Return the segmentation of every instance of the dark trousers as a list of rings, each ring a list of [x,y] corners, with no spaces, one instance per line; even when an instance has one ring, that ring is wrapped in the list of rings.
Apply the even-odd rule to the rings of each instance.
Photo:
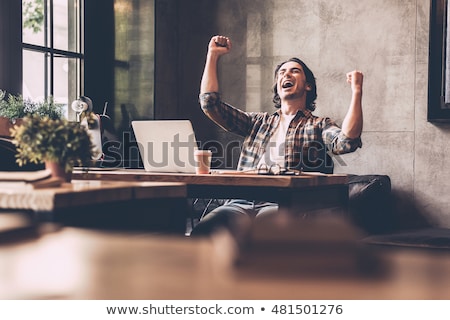
[[[233,200],[228,200],[222,205],[213,210],[205,216],[201,220],[194,228],[191,233],[191,236],[203,236],[210,235],[214,232],[224,228],[228,230],[236,239],[243,239],[250,229],[253,222],[253,220],[267,218],[274,215],[278,210],[278,204],[271,202],[258,202],[241,199],[231,199]]]

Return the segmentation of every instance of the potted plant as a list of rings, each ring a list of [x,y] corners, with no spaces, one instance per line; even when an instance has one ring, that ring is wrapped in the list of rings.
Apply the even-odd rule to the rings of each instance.
[[[74,166],[88,166],[96,152],[89,133],[85,127],[76,122],[72,122],[63,118],[53,119],[47,116],[43,117],[37,114],[26,116],[24,117],[21,126],[15,125],[11,131],[12,139],[12,143],[17,147],[17,162],[20,166],[30,163],[44,163],[49,170],[59,169],[52,172],[52,175],[64,177],[66,181],[70,181],[72,171]],[[93,118],[91,116],[87,116],[90,122]]]
[[[10,136],[10,129],[16,124],[21,122],[21,119],[28,115],[36,114],[42,117],[46,116],[52,119],[58,119],[63,117],[63,104],[59,104],[55,102],[53,97],[51,96],[39,102],[34,102],[30,99],[23,98],[23,96],[10,94],[3,90],[0,90],[0,136]]]

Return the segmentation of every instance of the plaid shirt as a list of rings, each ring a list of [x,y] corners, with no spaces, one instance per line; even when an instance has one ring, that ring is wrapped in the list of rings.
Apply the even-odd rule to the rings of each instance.
[[[299,110],[291,122],[287,131],[285,143],[285,168],[309,171],[323,171],[328,151],[334,154],[341,154],[353,152],[362,145],[360,138],[351,139],[345,136],[340,127],[331,119],[314,116],[309,110]],[[255,169],[264,153],[271,136],[279,125],[280,117],[280,109],[273,113],[261,112],[245,112],[221,101],[220,94],[216,92],[200,94],[199,98],[200,104],[205,114],[223,129],[245,137],[238,165],[238,170]]]

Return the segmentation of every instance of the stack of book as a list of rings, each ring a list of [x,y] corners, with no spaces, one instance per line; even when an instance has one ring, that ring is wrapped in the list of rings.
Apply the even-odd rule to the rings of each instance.
[[[0,171],[0,190],[11,189],[28,190],[45,188],[56,187],[60,186],[62,183],[61,179],[52,176],[50,170],[39,170],[35,171]]]

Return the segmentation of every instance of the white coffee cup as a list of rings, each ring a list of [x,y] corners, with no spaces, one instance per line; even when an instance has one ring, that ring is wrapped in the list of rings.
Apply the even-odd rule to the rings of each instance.
[[[210,172],[212,154],[211,150],[194,150],[194,155],[196,171],[197,174],[209,174]]]

